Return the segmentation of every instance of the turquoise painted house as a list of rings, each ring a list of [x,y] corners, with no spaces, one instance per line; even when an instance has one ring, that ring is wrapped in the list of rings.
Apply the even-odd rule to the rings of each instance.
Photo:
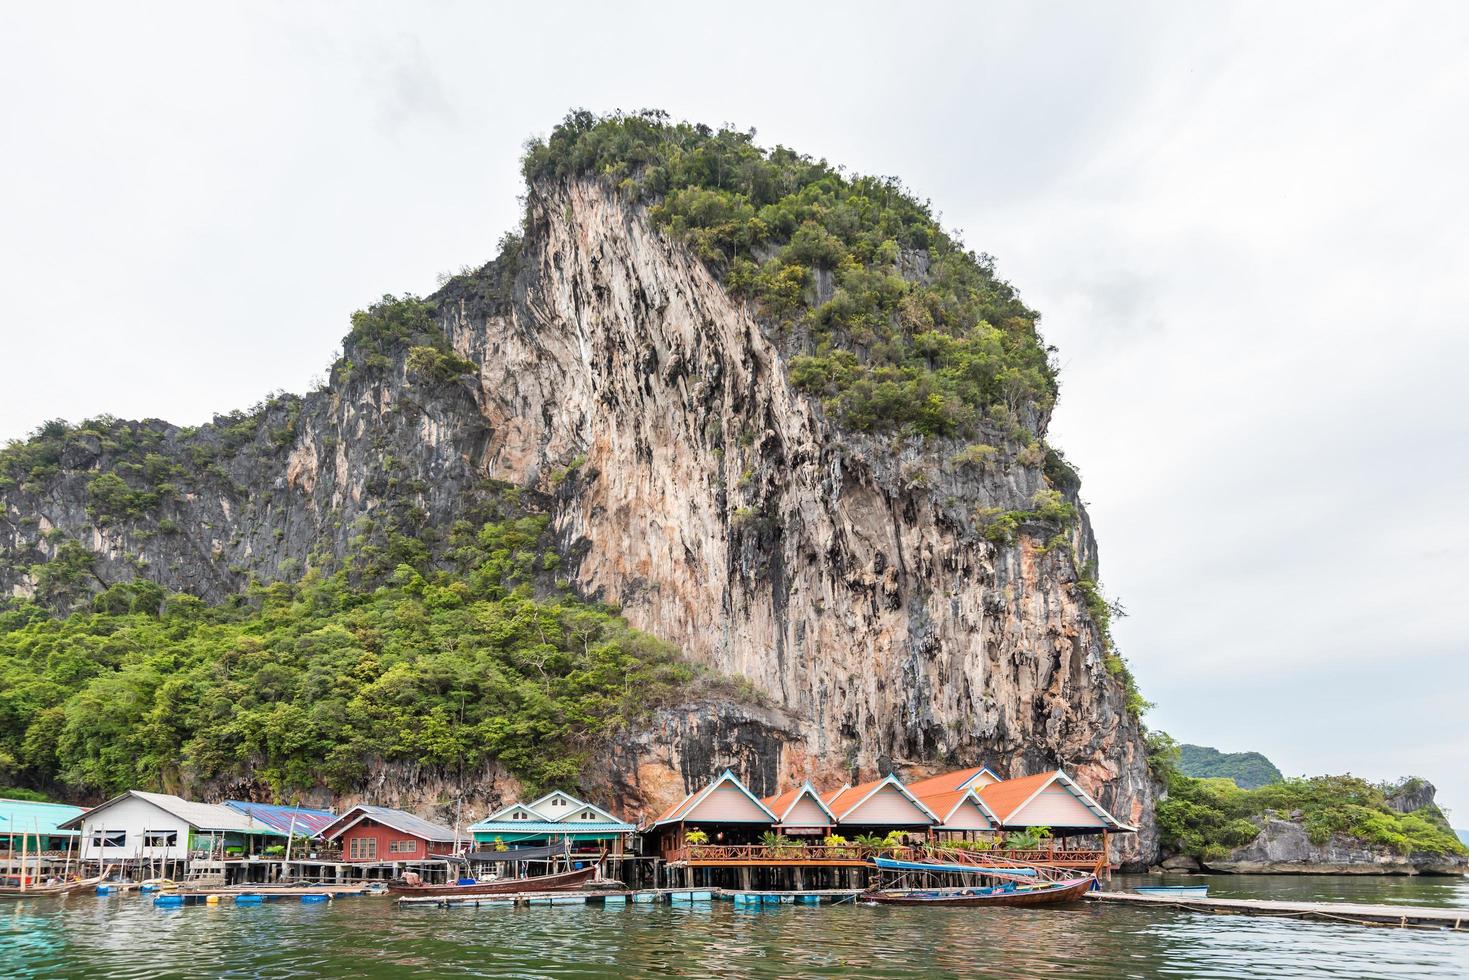
[[[612,854],[625,853],[627,836],[635,832],[635,825],[619,819],[608,811],[560,791],[554,791],[530,803],[515,802],[498,810],[468,828],[477,844],[484,850],[493,850],[497,844],[506,847],[554,846],[569,842],[574,850],[591,851],[605,849]]]
[[[20,851],[22,834],[27,837],[26,849],[33,854],[38,848],[43,851],[64,851],[71,847],[76,847],[77,829],[61,829],[58,825],[70,821],[84,812],[83,808],[70,805],[16,800],[0,798],[0,850]]]

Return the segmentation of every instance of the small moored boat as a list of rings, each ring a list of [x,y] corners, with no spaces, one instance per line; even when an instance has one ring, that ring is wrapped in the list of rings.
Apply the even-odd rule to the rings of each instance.
[[[882,904],[930,906],[1034,906],[1060,904],[1080,900],[1097,881],[1091,874],[1074,880],[1047,883],[1021,884],[1010,882],[989,887],[887,889],[862,893],[861,900]]]
[[[390,894],[408,896],[459,896],[508,894],[578,889],[596,877],[599,870],[599,862],[592,862],[583,868],[540,876],[436,885],[417,883],[411,881],[391,882],[387,886]]]
[[[1208,893],[1208,883],[1194,885],[1150,886],[1136,886],[1133,890],[1137,893],[1143,895],[1174,897],[1206,897]]]
[[[78,879],[53,883],[42,883],[30,881],[23,888],[19,885],[0,885],[0,896],[26,897],[44,895],[64,894],[96,888],[112,870],[109,866],[102,874],[94,878]]]
[[[898,874],[898,879],[886,887],[876,886],[861,895],[862,900],[881,904],[904,905],[1001,906],[1032,906],[1058,904],[1081,899],[1097,882],[1094,875],[1050,872],[1051,877],[1042,876],[1037,868],[958,864],[934,861],[905,861],[876,856],[874,863],[880,873]],[[986,880],[993,883],[943,887],[921,884],[902,886],[902,882],[915,876],[925,883],[933,876],[975,876],[976,882]]]

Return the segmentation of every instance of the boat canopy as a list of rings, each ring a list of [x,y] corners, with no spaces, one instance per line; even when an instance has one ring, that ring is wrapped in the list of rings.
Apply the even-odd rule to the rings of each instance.
[[[1038,874],[1034,868],[1018,867],[998,867],[952,864],[905,861],[877,856],[873,859],[878,869],[887,870],[921,871],[949,873],[992,874],[1029,877]]]

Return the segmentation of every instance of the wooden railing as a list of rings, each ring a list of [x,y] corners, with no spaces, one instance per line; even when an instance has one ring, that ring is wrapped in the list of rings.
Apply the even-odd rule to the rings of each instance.
[[[1104,852],[1097,850],[1069,850],[1052,848],[972,850],[937,847],[873,847],[854,844],[836,845],[812,845],[793,843],[784,845],[684,845],[666,852],[664,856],[667,861],[765,863],[773,864],[803,862],[823,863],[840,862],[869,862],[877,856],[909,861],[934,860],[977,865],[1000,866],[1058,865],[1067,867],[1090,868],[1098,865],[1104,858]]]
[[[879,853],[891,856],[895,853],[909,854],[909,848],[877,848],[852,844],[831,846],[796,844],[782,845],[685,845],[668,853],[665,858],[670,861],[779,863],[784,862],[866,862]]]

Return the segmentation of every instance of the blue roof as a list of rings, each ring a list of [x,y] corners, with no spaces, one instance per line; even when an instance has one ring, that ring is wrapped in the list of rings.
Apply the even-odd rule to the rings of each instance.
[[[223,804],[248,816],[283,834],[290,834],[294,823],[294,835],[305,837],[316,837],[336,819],[336,814],[328,810],[230,800]]]
[[[84,812],[83,808],[69,805],[5,799],[0,799],[0,836],[27,834],[37,834],[47,836],[76,836],[79,830],[59,830],[57,825],[76,818]]]

